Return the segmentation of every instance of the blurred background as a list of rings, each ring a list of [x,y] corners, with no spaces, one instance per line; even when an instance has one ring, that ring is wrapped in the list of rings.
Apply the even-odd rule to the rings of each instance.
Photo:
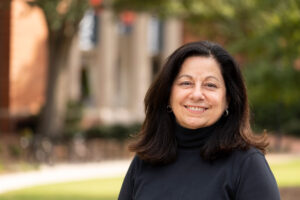
[[[0,0],[0,175],[20,172],[37,170],[43,165],[54,166],[63,163],[73,164],[103,162],[110,160],[130,160],[133,154],[128,152],[127,147],[130,137],[138,132],[144,117],[143,99],[148,88],[168,56],[177,48],[185,43],[200,40],[210,40],[222,44],[235,58],[241,66],[247,83],[252,124],[255,133],[267,132],[270,141],[268,159],[279,184],[284,200],[295,199],[300,192],[300,0],[294,0],[150,0]],[[115,199],[119,189],[121,178],[105,180],[105,183],[116,182],[115,190],[103,197],[98,193],[97,199]],[[86,195],[81,199],[89,199]]]

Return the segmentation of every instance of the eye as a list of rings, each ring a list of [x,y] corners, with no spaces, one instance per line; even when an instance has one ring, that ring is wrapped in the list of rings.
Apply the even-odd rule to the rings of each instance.
[[[217,88],[217,85],[212,83],[206,83],[205,86],[211,88]]]
[[[192,82],[188,81],[182,81],[184,82],[180,82],[179,85],[185,86],[189,86],[192,85]]]

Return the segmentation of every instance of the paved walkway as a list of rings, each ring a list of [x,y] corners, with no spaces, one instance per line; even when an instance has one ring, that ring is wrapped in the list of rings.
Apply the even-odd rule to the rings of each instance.
[[[105,161],[97,163],[75,164],[61,164],[53,166],[42,166],[39,170],[30,172],[9,174],[4,175],[0,175],[0,193],[27,187],[44,184],[63,182],[68,181],[72,181],[86,179],[100,178],[120,176],[124,176],[127,170],[131,160],[120,160],[118,161]]]

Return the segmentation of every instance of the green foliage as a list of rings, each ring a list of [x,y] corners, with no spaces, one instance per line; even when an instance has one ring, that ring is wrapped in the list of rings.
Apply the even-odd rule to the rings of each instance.
[[[288,0],[284,1],[278,0],[246,0],[242,1],[238,0],[204,0],[200,1],[194,0],[167,0],[163,1],[159,0],[150,1],[130,0],[114,0],[114,6],[116,10],[128,10],[146,11],[163,16],[168,16],[172,15],[183,18],[191,31],[200,37],[219,41],[225,44],[228,49],[232,52],[242,54],[250,61],[262,60],[272,63],[280,62],[285,66],[290,65],[293,60],[299,56],[300,52],[300,2],[296,0]]]
[[[300,104],[299,106],[300,92],[299,88],[300,82],[300,72],[290,67],[273,66],[269,66],[268,63],[261,63],[254,66],[249,66],[244,69],[248,88],[250,106],[253,112],[253,118],[255,127],[259,129],[267,129],[273,131],[290,133],[299,135],[300,131]]]
[[[112,6],[117,12],[119,12],[123,10],[132,10],[140,12],[144,11],[145,12],[149,12],[163,17],[164,16],[169,16],[173,15],[177,16],[182,15],[185,13],[185,8],[182,0],[175,0],[177,1],[171,0],[147,0],[143,1],[139,0],[115,0]]]
[[[70,32],[68,31],[73,31],[77,29],[77,25],[81,19],[85,11],[88,7],[88,1],[86,0],[50,0],[52,1],[46,0],[36,0],[27,2],[31,5],[40,7],[43,11],[45,15],[48,26],[50,32],[63,31]]]

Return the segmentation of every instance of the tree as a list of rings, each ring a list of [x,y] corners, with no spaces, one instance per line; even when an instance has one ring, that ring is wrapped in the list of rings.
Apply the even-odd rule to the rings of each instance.
[[[72,40],[77,32],[79,23],[83,16],[85,11],[88,7],[88,0],[35,0],[27,2],[32,6],[38,6],[44,13],[49,34],[48,35],[48,56],[49,62],[48,66],[46,96],[46,102],[41,113],[41,120],[39,124],[37,134],[34,141],[34,147],[37,158],[41,160],[48,159],[51,152],[51,140],[60,133],[63,125],[66,106],[66,86],[64,74],[68,65],[67,61]]]

